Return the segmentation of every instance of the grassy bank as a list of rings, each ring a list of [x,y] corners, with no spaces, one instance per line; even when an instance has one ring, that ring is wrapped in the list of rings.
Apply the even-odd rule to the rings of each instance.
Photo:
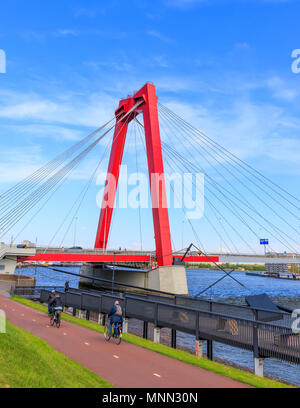
[[[203,358],[201,359],[197,358],[196,356],[184,351],[176,350],[166,346],[152,342],[130,334],[123,334],[123,340],[127,342],[164,355],[181,361],[219,374],[243,383],[259,388],[291,388],[288,385],[264,378],[258,377],[250,373],[217,363]],[[80,319],[69,315],[63,314],[63,320],[94,330],[100,333],[103,333],[103,327],[93,322]],[[23,304],[34,308],[40,311],[47,312],[47,308],[42,305],[23,298],[15,297],[13,299]]]
[[[13,325],[7,320],[6,334],[0,334],[0,388],[109,388],[113,386],[86,368],[75,362],[58,352],[44,341],[29,333]]]

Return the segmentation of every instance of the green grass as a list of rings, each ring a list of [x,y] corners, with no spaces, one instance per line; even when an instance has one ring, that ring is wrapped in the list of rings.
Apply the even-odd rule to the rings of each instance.
[[[268,379],[258,377],[253,374],[231,367],[208,360],[204,358],[197,358],[196,356],[184,351],[174,349],[130,334],[123,334],[123,340],[127,342],[175,359],[207,370],[258,388],[293,388],[292,386]],[[64,314],[62,319],[72,323],[103,333],[104,327],[93,322],[80,319]],[[38,310],[47,313],[47,307],[26,299],[18,297],[13,297],[14,300]]]
[[[44,341],[28,332],[16,327],[7,320],[6,334],[0,334],[0,388],[112,388],[112,385],[105,381],[89,370],[58,352]]]

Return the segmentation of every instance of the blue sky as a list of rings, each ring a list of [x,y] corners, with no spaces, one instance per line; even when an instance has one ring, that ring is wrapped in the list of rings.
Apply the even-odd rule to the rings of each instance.
[[[11,0],[0,5],[0,48],[7,53],[7,73],[0,76],[1,189],[3,191],[101,124],[111,118],[120,98],[139,88],[147,81],[155,83],[160,100],[207,134],[288,190],[298,196],[300,168],[300,76],[291,72],[292,50],[300,48],[299,0],[211,0],[97,1],[33,1],[28,2]],[[73,176],[71,181],[60,194],[60,200],[52,200],[47,208],[21,236],[47,244],[55,229],[53,220],[58,223],[69,209],[64,196],[75,197],[93,168],[103,148],[102,144]],[[110,246],[139,248],[139,230],[137,211],[120,210],[114,222]],[[94,184],[78,217],[79,244],[92,247],[99,210],[94,202],[98,186]],[[182,241],[186,247],[193,238],[181,216],[174,211],[171,222],[174,246],[180,249]],[[153,248],[151,211],[142,213],[144,248]],[[206,226],[199,224],[199,229],[206,236],[207,249],[214,250],[222,245],[217,237],[209,233]],[[135,149],[129,146],[126,158],[133,166]],[[66,245],[72,244],[72,228],[66,239]]]

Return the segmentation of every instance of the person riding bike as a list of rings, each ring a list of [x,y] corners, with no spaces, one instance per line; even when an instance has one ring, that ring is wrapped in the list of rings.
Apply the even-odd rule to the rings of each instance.
[[[51,305],[50,305],[52,301],[55,297],[55,290],[52,290],[50,294],[49,293],[48,302],[48,313],[51,314],[52,314],[52,309]]]
[[[55,314],[57,310],[63,311],[63,307],[62,300],[59,294],[57,293],[50,302],[49,304],[52,311],[53,316],[55,317]]]
[[[112,325],[115,324],[119,323],[122,324],[123,322],[123,316],[122,309],[120,305],[118,300],[116,300],[113,306],[108,314],[109,319],[110,317],[109,328],[109,334],[112,334]]]
[[[65,284],[64,288],[65,292],[68,292],[70,288],[69,283],[69,281],[66,281]]]

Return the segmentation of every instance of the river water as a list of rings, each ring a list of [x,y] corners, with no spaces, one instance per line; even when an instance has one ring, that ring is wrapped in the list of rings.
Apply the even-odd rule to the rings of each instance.
[[[244,296],[264,293],[268,294],[275,303],[285,305],[294,309],[300,309],[300,280],[296,281],[272,278],[267,278],[255,276],[249,276],[242,272],[233,272],[232,275],[240,284],[229,277],[225,278],[215,286],[207,291],[201,297],[212,300],[238,304],[244,302]],[[78,288],[78,278],[67,274],[56,272],[46,268],[31,267],[23,269],[22,273],[28,276],[36,276],[38,286],[50,285],[63,286],[66,280],[70,280],[70,287]],[[300,386],[300,366],[286,362],[282,362],[274,359],[266,359],[264,363],[264,370],[266,374],[291,382]],[[211,270],[200,270],[187,270],[187,278],[190,295],[195,295],[202,291],[219,279],[224,276],[224,272]],[[214,356],[218,358],[232,362],[238,365],[253,369],[253,356],[251,352],[214,342]],[[185,334],[178,333],[177,342],[186,348],[194,349],[194,337]],[[64,269],[67,271],[79,273],[80,269],[77,267]]]

